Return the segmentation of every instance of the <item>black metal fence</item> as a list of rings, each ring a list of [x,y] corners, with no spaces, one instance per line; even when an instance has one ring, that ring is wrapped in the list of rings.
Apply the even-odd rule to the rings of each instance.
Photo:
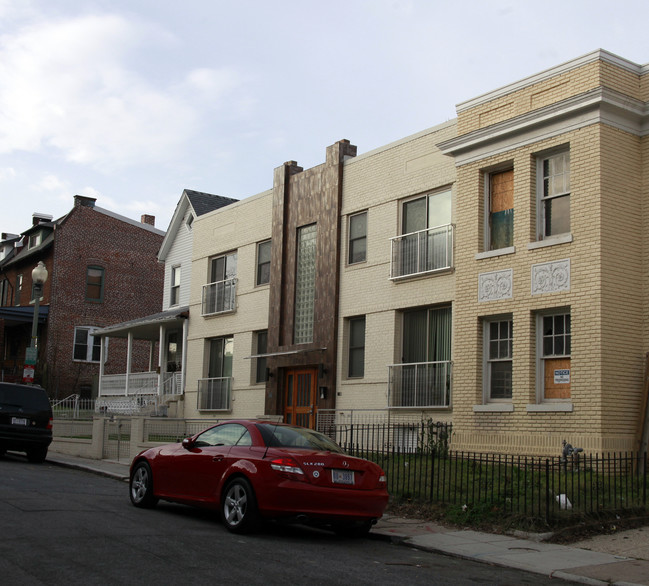
[[[649,483],[646,453],[620,453],[599,455],[579,453],[547,457],[459,452],[452,450],[450,445],[451,427],[429,421],[416,424],[364,424],[333,426],[327,431],[348,453],[374,461],[384,469],[387,475],[389,492],[396,498],[459,506],[464,510],[476,507],[487,507],[500,513],[539,519],[550,525],[576,513],[587,514],[647,512]]]

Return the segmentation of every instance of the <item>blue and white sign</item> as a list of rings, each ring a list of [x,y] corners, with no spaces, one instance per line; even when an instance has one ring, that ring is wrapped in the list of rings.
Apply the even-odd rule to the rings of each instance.
[[[570,369],[558,369],[554,371],[554,384],[570,384]]]

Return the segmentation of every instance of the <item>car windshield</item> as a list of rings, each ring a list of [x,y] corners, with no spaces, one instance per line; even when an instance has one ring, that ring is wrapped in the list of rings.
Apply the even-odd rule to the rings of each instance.
[[[342,449],[332,440],[327,436],[313,430],[304,428],[281,425],[277,425],[270,423],[256,424],[266,445],[270,447],[285,447],[314,450],[327,451],[338,453],[344,453]]]

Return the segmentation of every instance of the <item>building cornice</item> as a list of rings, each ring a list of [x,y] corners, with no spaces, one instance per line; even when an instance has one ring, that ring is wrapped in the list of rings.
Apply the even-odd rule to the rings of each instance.
[[[649,132],[649,109],[647,104],[611,89],[600,87],[584,93],[490,126],[473,131],[438,144],[442,154],[455,156],[457,167],[478,160],[594,124],[602,123],[638,136],[646,136]]]
[[[582,56],[540,72],[508,85],[490,91],[474,98],[467,100],[456,105],[456,110],[458,114],[467,110],[518,91],[525,88],[591,63],[598,61],[605,62],[638,75],[649,73],[649,65],[639,65],[602,49],[598,49]]]

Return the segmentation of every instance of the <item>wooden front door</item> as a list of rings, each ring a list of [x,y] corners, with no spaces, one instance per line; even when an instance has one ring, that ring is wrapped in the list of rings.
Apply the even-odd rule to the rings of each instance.
[[[315,429],[317,407],[316,403],[317,397],[317,376],[318,372],[316,368],[298,368],[287,370],[285,374],[284,399],[284,422]]]

